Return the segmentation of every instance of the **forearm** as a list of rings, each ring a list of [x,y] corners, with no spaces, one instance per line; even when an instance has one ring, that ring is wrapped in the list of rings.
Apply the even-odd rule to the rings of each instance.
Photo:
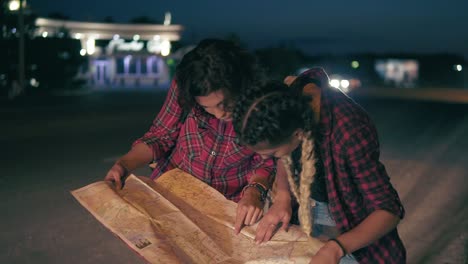
[[[153,153],[150,147],[144,143],[139,143],[135,145],[134,145],[130,151],[119,159],[119,160],[116,162],[120,164],[128,171],[126,172],[130,172],[151,162],[153,158]]]
[[[259,224],[258,228],[257,228],[255,240],[257,243],[261,243],[269,241],[277,229],[278,223],[282,223],[281,229],[287,231],[288,227],[291,217],[292,213],[291,202],[291,194],[289,188],[286,171],[285,171],[281,161],[278,161],[277,165],[275,182],[272,188],[272,193],[273,203]]]
[[[287,178],[287,174],[283,164],[284,163],[279,160],[278,159],[277,166],[276,180],[275,178],[276,187],[274,188],[275,200],[287,201],[290,202],[291,200],[291,195],[289,183]]]
[[[347,232],[342,234],[337,238],[346,249],[347,253],[351,253],[370,244],[379,239],[386,234],[392,230],[399,224],[400,218],[397,216],[387,211],[383,210],[376,210],[369,215],[364,221],[354,228]]]
[[[258,156],[251,159],[252,162],[251,167],[254,168],[246,177],[248,180],[249,185],[253,183],[258,183],[264,191],[257,190],[259,195],[265,194],[271,187],[272,182],[272,178],[275,172],[275,163],[274,159],[263,159]],[[252,189],[248,187],[246,189],[245,186],[243,192]],[[259,188],[258,185],[254,190]]]

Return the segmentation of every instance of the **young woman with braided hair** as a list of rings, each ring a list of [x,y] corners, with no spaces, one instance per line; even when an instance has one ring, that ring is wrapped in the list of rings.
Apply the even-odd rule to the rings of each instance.
[[[277,165],[277,182],[289,183],[291,191],[299,204],[298,214],[301,226],[307,234],[325,241],[324,245],[311,260],[312,263],[406,263],[406,251],[396,229],[397,225],[404,215],[404,210],[397,193],[391,184],[384,167],[379,160],[379,144],[376,130],[367,113],[351,99],[337,89],[330,87],[327,74],[320,68],[314,68],[303,73],[292,82],[291,87],[279,82],[272,82],[261,88],[251,89],[239,98],[233,112],[233,122],[239,141],[265,158],[274,157],[281,158]],[[259,223],[256,240],[261,243],[270,239],[279,222],[289,221],[291,208],[285,207],[287,199],[283,194],[279,199],[274,198],[273,205]],[[276,202],[282,205],[274,207]]]

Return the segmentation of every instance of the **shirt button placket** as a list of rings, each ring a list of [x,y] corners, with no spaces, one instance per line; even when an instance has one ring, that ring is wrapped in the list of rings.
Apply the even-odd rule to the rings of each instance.
[[[216,139],[211,151],[210,152],[210,156],[208,162],[210,163],[211,167],[211,174],[214,175],[216,171],[215,170],[215,163],[219,150],[220,146],[221,147],[224,136],[225,127],[224,123],[220,123],[218,127],[218,131],[216,132],[220,133],[215,137]]]

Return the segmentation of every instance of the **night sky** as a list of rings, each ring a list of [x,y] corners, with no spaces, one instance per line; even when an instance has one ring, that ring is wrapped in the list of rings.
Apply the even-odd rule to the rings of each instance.
[[[317,1],[313,0],[291,1],[272,0],[268,1],[242,0],[231,1],[191,0],[83,0],[75,1],[53,0],[29,0],[29,4],[42,17],[54,12],[59,12],[70,17],[71,20],[88,21],[101,21],[107,16],[111,16],[115,21],[124,23],[135,17],[146,16],[156,20],[163,21],[166,10],[172,13],[172,23],[184,25],[183,41],[194,42],[206,37],[224,37],[233,32],[250,48],[273,46],[280,43],[295,45],[309,54],[325,52],[333,53],[356,52],[405,52],[432,53],[437,52],[458,53],[468,57],[468,0],[447,0],[443,1],[425,0],[413,0],[373,1],[369,0],[345,1]]]

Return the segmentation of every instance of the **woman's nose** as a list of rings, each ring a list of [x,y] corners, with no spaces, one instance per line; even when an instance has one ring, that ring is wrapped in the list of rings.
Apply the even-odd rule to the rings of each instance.
[[[215,117],[219,119],[222,119],[225,115],[226,113],[224,111],[220,109],[216,109],[214,112]]]

